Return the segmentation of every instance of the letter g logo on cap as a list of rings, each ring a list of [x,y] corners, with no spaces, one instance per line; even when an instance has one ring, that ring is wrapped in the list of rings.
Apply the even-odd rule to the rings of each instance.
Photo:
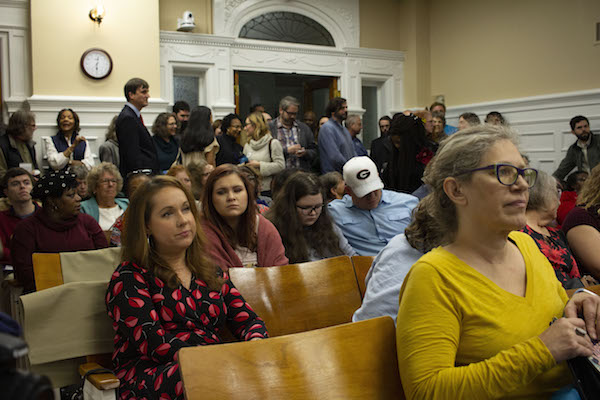
[[[358,172],[356,176],[358,178],[356,179],[362,180],[367,179],[370,175],[371,174],[369,170],[367,169],[363,169]]]

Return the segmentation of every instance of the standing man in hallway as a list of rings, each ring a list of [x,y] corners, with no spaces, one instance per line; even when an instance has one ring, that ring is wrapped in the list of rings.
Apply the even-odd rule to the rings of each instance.
[[[571,133],[577,137],[577,141],[568,148],[567,153],[557,169],[552,175],[556,178],[562,180],[575,168],[579,171],[584,171],[589,173],[596,165],[600,163],[600,135],[592,133],[589,124],[589,120],[584,116],[579,115],[572,118],[570,122]]]
[[[188,103],[184,101],[180,100],[175,102],[172,110],[176,117],[177,123],[177,128],[176,137],[179,143],[181,143],[181,139],[185,130],[186,129],[190,114],[190,107]]]
[[[297,120],[297,115],[299,108],[299,103],[297,99],[291,96],[287,96],[281,99],[279,106],[279,116],[268,124],[273,138],[278,139],[281,143],[285,158],[286,168],[299,168],[306,171],[310,171],[311,164],[317,153],[316,147],[312,130],[304,123]]]
[[[324,174],[329,172],[336,171],[341,173],[344,165],[348,160],[356,156],[356,154],[350,134],[346,128],[342,126],[342,122],[347,118],[347,103],[346,99],[339,97],[331,99],[326,109],[326,115],[331,118],[320,128],[318,140],[321,168],[321,173]]]
[[[145,170],[151,170],[154,174],[159,172],[158,156],[152,139],[150,134],[146,128],[141,113],[141,109],[148,105],[149,93],[149,85],[145,80],[138,78],[132,78],[126,84],[124,88],[124,92],[127,102],[118,117],[116,123],[116,134],[119,142],[120,168],[121,175],[125,179],[130,172]]]
[[[368,156],[368,153],[361,140],[357,137],[362,130],[362,121],[359,115],[351,114],[347,119],[345,124],[352,138],[353,145],[357,156]]]

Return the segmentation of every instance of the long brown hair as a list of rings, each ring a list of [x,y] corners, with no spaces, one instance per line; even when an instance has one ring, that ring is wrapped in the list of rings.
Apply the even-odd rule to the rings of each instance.
[[[333,228],[333,223],[327,212],[327,205],[323,206],[320,216],[312,226],[305,227],[299,218],[296,203],[304,196],[321,194],[325,203],[324,189],[316,175],[304,172],[297,172],[288,178],[282,190],[278,193],[272,206],[267,213],[267,217],[278,229],[284,246],[286,255],[291,263],[305,262],[309,260],[309,252],[312,247],[320,257],[326,258],[344,254],[339,246],[339,239]]]
[[[196,225],[196,234],[191,244],[186,251],[186,265],[196,277],[206,282],[211,289],[219,290],[222,284],[222,279],[218,277],[216,265],[206,257],[207,252],[205,242],[200,223],[199,214],[194,204],[194,199],[191,193],[177,179],[166,176],[157,176],[142,185],[134,192],[124,218],[124,228],[122,232],[122,243],[121,262],[130,261],[147,268],[155,275],[167,283],[168,287],[175,288],[180,282],[176,274],[151,244],[151,238],[146,237],[146,229],[154,205],[152,200],[158,192],[165,188],[173,187],[182,190],[185,194],[190,206]]]
[[[240,246],[246,247],[252,251],[256,251],[257,245],[256,218],[257,213],[256,200],[254,191],[246,176],[240,170],[237,166],[230,164],[222,164],[215,169],[208,177],[204,190],[202,202],[203,212],[205,219],[222,232],[232,247]],[[217,211],[214,205],[213,198],[213,192],[217,181],[222,178],[235,173],[242,180],[247,194],[248,204],[245,211],[240,217],[240,221],[235,232]]]

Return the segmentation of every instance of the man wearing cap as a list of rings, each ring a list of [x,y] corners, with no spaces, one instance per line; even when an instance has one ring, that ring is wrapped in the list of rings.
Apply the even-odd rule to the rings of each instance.
[[[330,214],[350,244],[360,255],[369,256],[377,255],[388,243],[395,236],[403,232],[411,221],[412,210],[418,204],[418,199],[411,195],[387,190],[383,190],[384,185],[379,176],[375,163],[367,156],[351,158],[343,167],[343,176],[346,183],[346,195],[341,199],[332,201],[328,206]]]

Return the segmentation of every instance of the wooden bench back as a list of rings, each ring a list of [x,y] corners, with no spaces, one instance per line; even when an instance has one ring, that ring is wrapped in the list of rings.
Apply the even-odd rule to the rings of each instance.
[[[346,256],[332,258],[300,264],[265,268],[233,268],[229,270],[231,280],[245,299],[255,311],[266,323],[270,336],[277,336],[306,331],[351,322],[354,311],[361,306],[360,294],[350,258]]]
[[[265,400],[276,399],[404,399],[397,362],[395,334],[395,327],[392,319],[388,317],[379,318],[296,334],[255,341],[183,348],[179,352],[180,367],[186,399],[193,400],[225,399],[232,400],[261,399]]]
[[[361,298],[365,298],[364,297],[366,290],[365,279],[367,274],[370,269],[372,264],[375,257],[373,256],[353,256],[351,258],[358,285],[361,293]]]

